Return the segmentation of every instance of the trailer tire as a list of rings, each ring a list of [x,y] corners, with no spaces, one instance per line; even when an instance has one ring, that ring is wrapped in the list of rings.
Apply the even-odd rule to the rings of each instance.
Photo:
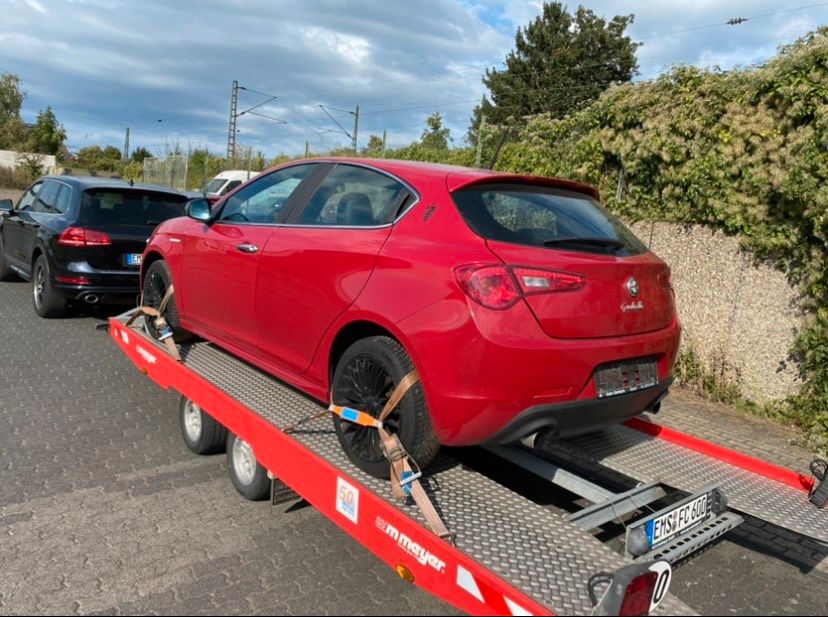
[[[179,406],[180,416],[180,425],[183,439],[188,448],[193,452],[200,455],[205,455],[219,453],[225,450],[227,439],[227,429],[192,401],[182,395]]]
[[[232,433],[228,432],[227,447],[227,459],[229,474],[232,482],[237,491],[245,498],[252,501],[260,501],[265,499],[269,496],[270,488],[270,480],[265,469],[256,460],[252,448],[249,444]]]
[[[413,361],[399,342],[388,336],[372,336],[357,341],[347,348],[337,363],[332,380],[333,403],[361,409],[378,416],[391,391],[414,367]],[[434,432],[422,384],[418,383],[411,388],[385,423],[390,432],[398,434],[405,449],[421,468],[425,468],[437,455],[440,447]],[[334,414],[334,425],[338,439],[347,456],[356,466],[373,476],[385,479],[390,478],[390,464],[382,454],[376,429],[361,427],[343,420]]]

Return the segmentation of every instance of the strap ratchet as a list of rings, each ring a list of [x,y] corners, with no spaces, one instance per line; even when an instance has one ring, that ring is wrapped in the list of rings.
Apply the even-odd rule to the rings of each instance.
[[[142,302],[127,320],[125,324],[128,328],[140,315],[144,315],[154,318],[154,324],[159,334],[158,340],[163,343],[172,357],[180,362],[181,358],[177,348],[173,340],[173,332],[163,315],[166,308],[174,293],[174,288],[172,283],[167,289],[158,309],[143,304],[143,296],[141,302]]]
[[[399,404],[409,389],[419,382],[419,374],[414,370],[407,375],[397,384],[377,418],[367,412],[340,405],[331,404],[326,411],[306,417],[282,430],[286,433],[291,433],[300,426],[330,413],[334,413],[344,420],[362,426],[375,429],[379,432],[381,449],[391,466],[391,484],[392,494],[395,499],[402,501],[408,496],[412,497],[432,531],[441,538],[453,544],[455,534],[449,531],[420,482],[422,471],[405,449],[398,436],[387,431],[383,423]]]

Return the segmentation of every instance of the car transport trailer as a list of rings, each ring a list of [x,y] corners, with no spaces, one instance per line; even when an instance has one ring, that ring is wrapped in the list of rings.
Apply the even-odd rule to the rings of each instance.
[[[307,423],[307,419],[324,415],[324,406],[206,341],[177,346],[178,360],[139,326],[127,324],[134,310],[109,320],[109,333],[139,370],[164,388],[177,390],[190,409],[203,410],[230,433],[271,477],[273,502],[303,498],[410,582],[470,614],[644,614],[657,605],[657,613],[693,614],[692,610],[666,591],[670,575],[666,562],[676,562],[742,522],[739,511],[828,544],[828,512],[819,506],[828,485],[823,467],[814,465],[815,477],[805,476],[643,420],[564,442],[491,447],[489,451],[521,474],[541,477],[584,498],[590,505],[567,516],[545,507],[444,453],[423,473],[422,484],[452,536],[447,539],[434,534],[417,505],[390,499],[388,482],[358,471],[341,449],[328,417]],[[619,553],[597,537],[593,530],[620,520],[626,531],[623,550]],[[623,474],[638,485],[617,493],[594,481],[605,473]],[[284,428],[303,422],[293,432]],[[238,465],[251,464],[240,457]]]

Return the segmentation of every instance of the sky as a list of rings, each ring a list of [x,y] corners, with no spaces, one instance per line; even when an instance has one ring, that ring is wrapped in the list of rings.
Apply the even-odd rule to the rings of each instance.
[[[40,109],[51,106],[67,131],[70,151],[93,144],[123,146],[126,126],[131,128],[131,147],[144,146],[157,155],[178,144],[182,149],[206,147],[219,154],[226,150],[232,80],[240,83],[239,112],[264,103],[237,118],[238,141],[272,156],[303,153],[306,142],[317,152],[350,144],[356,104],[360,107],[359,146],[365,146],[369,135],[388,130],[388,146],[403,145],[420,137],[427,117],[439,110],[457,145],[461,145],[475,104],[486,91],[481,78],[486,67],[500,67],[514,44],[515,32],[539,15],[543,3],[529,0],[0,0],[0,71],[18,74],[27,95],[23,108],[24,120],[33,121]],[[652,0],[648,1],[584,0],[582,5],[607,18],[620,14],[636,15],[628,34],[643,45],[638,50],[639,80],[652,78],[676,64],[730,68],[759,63],[773,56],[778,48],[828,22],[828,2],[797,0],[785,4],[769,0]],[[725,25],[729,19],[749,18],[738,26]]]

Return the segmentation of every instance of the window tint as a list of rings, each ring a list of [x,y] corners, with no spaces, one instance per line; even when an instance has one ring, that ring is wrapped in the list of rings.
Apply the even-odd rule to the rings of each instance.
[[[168,219],[183,215],[186,197],[166,193],[131,190],[122,190],[103,189],[86,191],[83,196],[82,205],[82,216],[85,222],[101,225],[121,225],[153,227]]]
[[[221,195],[227,194],[228,193],[237,187],[243,182],[239,180],[235,180],[230,182],[229,182],[225,188],[221,191]]]
[[[223,208],[219,220],[238,222],[264,223],[278,223],[282,209],[301,182],[315,167],[315,165],[299,165],[277,171],[258,178],[228,199]]]
[[[205,192],[212,193],[217,193],[224,184],[226,180],[222,178],[215,178],[209,182],[205,188]]]
[[[56,214],[55,204],[57,200],[58,194],[62,185],[53,181],[46,181],[37,196],[34,206],[34,211],[43,213]]]
[[[67,212],[71,205],[72,189],[67,185],[62,184],[55,203],[55,209],[58,213],[63,214]]]
[[[17,209],[22,211],[31,209],[33,205],[37,194],[43,183],[42,182],[38,182],[29,189],[23,196],[20,200],[19,204]]]
[[[300,223],[306,225],[335,226],[372,226],[385,224],[393,221],[401,207],[411,195],[410,191],[403,185],[389,176],[366,168],[346,165],[338,165],[325,177],[302,213]]]
[[[598,202],[589,196],[578,192],[526,185],[488,185],[459,191],[452,196],[460,212],[473,231],[484,238],[523,245],[616,254],[642,254],[648,249],[617,219]]]

